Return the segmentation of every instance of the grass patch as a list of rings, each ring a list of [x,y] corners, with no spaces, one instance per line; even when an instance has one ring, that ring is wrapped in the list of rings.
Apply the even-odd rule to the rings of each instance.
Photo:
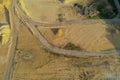
[[[8,10],[10,7],[10,3],[11,5],[12,0],[3,0],[3,5],[5,5]]]
[[[17,3],[21,5],[22,8],[25,13],[25,14],[29,16],[30,15],[27,9],[26,10],[26,6],[23,0],[18,0]]]
[[[58,20],[59,22],[63,22],[64,20],[64,14],[58,14]]]

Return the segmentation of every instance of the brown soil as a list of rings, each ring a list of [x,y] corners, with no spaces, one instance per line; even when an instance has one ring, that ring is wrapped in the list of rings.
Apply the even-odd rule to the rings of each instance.
[[[120,70],[119,65],[119,60],[120,58],[118,56],[114,56],[99,58],[101,57],[95,58],[74,58],[66,57],[58,55],[53,55],[55,54],[50,53],[44,49],[42,45],[40,44],[36,38],[32,36],[32,35],[28,29],[22,26],[20,28],[20,33],[19,35],[17,48],[15,57],[14,62],[15,60],[13,76],[12,80],[97,80],[107,80],[111,78],[111,79],[115,80],[120,79],[119,76],[119,72]]]
[[[67,57],[62,55],[58,55],[54,53],[52,53],[45,49],[35,36],[31,33],[25,26],[21,24],[19,28],[19,33],[17,45],[14,59],[13,63],[13,67],[12,80],[120,80],[120,56],[97,57],[78,58],[74,57]],[[120,48],[120,32],[115,30],[111,30],[111,26],[106,24],[105,22],[101,22],[93,24],[89,24],[89,21],[88,24],[86,24],[80,25],[79,23],[71,25],[67,25],[70,27],[63,28],[63,35],[59,36],[59,33],[55,35],[51,30],[51,29],[42,28],[38,27],[38,28],[42,33],[47,40],[55,45],[64,47],[67,43],[71,43],[84,49],[88,51],[96,51],[112,49]],[[43,21],[54,22],[58,16],[54,14],[62,14],[57,12],[59,9],[54,11],[54,9],[52,3],[51,2],[52,8],[48,10],[48,6],[51,6],[46,4],[48,4],[49,3],[43,4],[46,2],[43,0],[35,0],[39,2],[36,4],[41,5],[39,3],[43,1],[42,6],[46,5],[47,7],[41,8],[40,7],[40,12],[38,12],[39,9],[34,7],[38,5],[33,4],[34,6],[31,6],[29,10],[34,10],[30,12],[30,15],[35,15],[31,17],[35,20],[39,20],[42,19]],[[9,54],[7,54],[8,52],[9,44],[8,46],[4,46],[0,47],[0,80],[2,80],[3,74],[4,70],[5,72],[6,64],[8,61]],[[75,13],[71,13],[71,8],[69,7],[64,10],[60,12],[69,12],[66,14],[68,14],[66,19],[68,20],[72,19],[76,19],[76,15]],[[1,17],[0,15],[0,22],[6,22],[5,20],[5,16],[3,13]],[[64,8],[61,3],[57,1],[56,3],[54,4],[60,7],[62,6]],[[23,0],[26,1],[32,1],[28,5],[32,4],[33,0]],[[47,0],[45,1],[49,1],[51,0]]]
[[[78,23],[76,23],[78,24],[63,26],[67,28],[63,28],[64,32],[63,31],[64,35],[60,37],[61,36],[54,35],[51,29],[46,29],[41,28],[40,30],[48,41],[57,46],[62,47],[63,47],[69,43],[71,43],[87,51],[101,51],[115,49],[119,49],[120,47],[120,43],[119,41],[120,39],[119,33],[120,34],[119,30],[117,34],[115,33],[108,32],[107,29],[108,28],[111,26],[105,23],[106,22],[101,22],[90,24],[89,25],[89,21],[86,25],[86,23],[82,25]],[[80,18],[82,19],[84,18],[79,15],[77,15],[74,8],[70,5],[66,5],[62,3],[61,4],[59,0],[50,1],[48,0],[42,1],[38,0],[34,3],[32,3],[32,0],[29,0],[29,2],[28,4],[28,0],[24,0],[26,1],[23,1],[26,5],[27,12],[29,12],[29,16],[35,20],[40,21],[51,23],[53,23],[57,21],[59,16],[61,21],[62,21],[62,19],[67,21],[68,20],[75,20]],[[82,1],[84,0],[76,0],[75,2],[77,1],[81,3],[83,3],[82,2],[87,4],[93,0],[87,1],[89,0]],[[38,5],[39,3],[39,7],[38,9]],[[42,18],[40,17],[44,17],[44,19]],[[50,26],[48,27],[52,27],[54,26]],[[37,10],[37,14],[36,12]],[[43,20],[40,20],[41,19]]]
[[[89,25],[89,22],[85,24],[78,24],[80,23],[65,26],[62,28],[63,34],[62,36],[54,35],[51,29],[47,28],[43,28],[45,29],[38,27],[38,28],[43,34],[48,41],[57,46],[60,47],[65,48],[63,47],[69,43],[71,43],[75,45],[80,47],[82,49],[86,51],[94,52],[95,51],[103,51],[116,49],[120,49],[120,44],[119,39],[120,41],[120,35],[119,35],[120,33],[118,29],[116,29],[114,25],[112,26],[108,24],[107,24],[104,22],[96,22],[91,25]]]

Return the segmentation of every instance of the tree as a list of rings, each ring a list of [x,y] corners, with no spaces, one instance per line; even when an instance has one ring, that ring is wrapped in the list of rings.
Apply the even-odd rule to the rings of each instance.
[[[118,0],[113,0],[117,8],[119,16],[120,16],[120,5]]]

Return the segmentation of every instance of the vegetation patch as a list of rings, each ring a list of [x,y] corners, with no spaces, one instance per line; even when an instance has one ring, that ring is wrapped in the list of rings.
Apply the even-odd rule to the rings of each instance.
[[[3,25],[1,28],[0,34],[2,38],[2,45],[4,45],[10,41],[11,37],[10,36],[11,32],[9,26],[10,25]]]
[[[23,0],[19,0],[16,2],[22,6],[22,8],[27,15],[29,15],[29,13]]]
[[[83,3],[76,3],[72,6],[76,9],[76,13],[80,14],[88,18],[94,18],[92,19],[96,18],[107,19],[111,19],[117,16],[118,12],[115,4],[113,0],[93,0],[91,1],[86,5],[81,4]]]
[[[64,16],[66,15],[62,14],[58,14],[58,20],[59,22],[63,22],[64,20]]]
[[[117,9],[115,5],[113,0],[108,0],[108,1],[110,5],[107,5],[107,3],[99,4],[97,7],[97,9],[99,12],[98,16],[101,18],[106,18],[110,19],[115,17],[116,16],[118,12],[117,13]],[[111,7],[111,8],[110,9],[110,7]]]

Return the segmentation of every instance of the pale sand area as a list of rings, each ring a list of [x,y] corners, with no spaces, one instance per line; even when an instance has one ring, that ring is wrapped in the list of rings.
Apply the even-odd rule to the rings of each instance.
[[[83,80],[87,79],[96,80],[102,80],[100,79],[106,80],[110,78],[115,79],[120,79],[119,76],[119,70],[120,72],[119,63],[119,56],[112,56],[100,58],[79,58],[67,57],[58,55],[54,55],[54,54],[49,52],[49,51],[44,50],[44,48],[40,42],[33,36],[27,28],[20,26],[20,33],[18,39],[18,43],[14,60],[16,63],[14,66],[14,68],[12,80]]]

